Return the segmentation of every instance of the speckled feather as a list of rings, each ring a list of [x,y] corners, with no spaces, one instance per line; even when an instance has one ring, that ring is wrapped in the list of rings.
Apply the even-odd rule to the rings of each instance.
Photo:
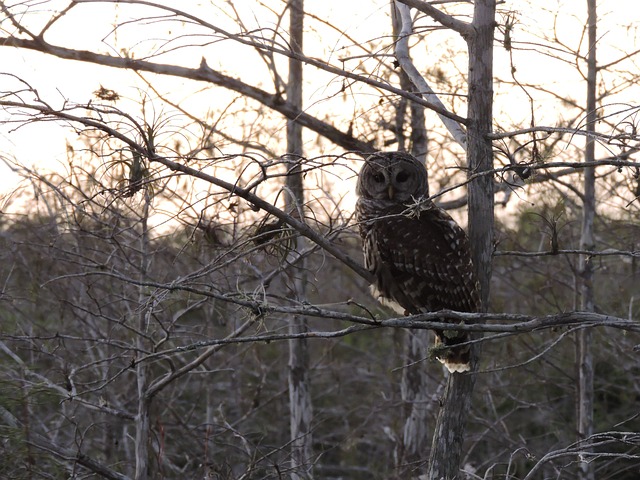
[[[412,199],[407,202],[406,195],[399,195],[403,200],[379,198],[369,194],[365,180],[360,178],[358,188],[359,197],[356,207],[356,215],[362,239],[365,267],[375,275],[374,293],[381,302],[401,314],[414,314],[445,309],[468,312],[478,311],[480,303],[477,283],[471,260],[469,241],[465,232],[447,213],[432,202],[421,199],[419,208],[415,208],[416,202],[426,191],[410,192]],[[426,188],[426,170],[411,156],[395,152],[374,155],[376,166],[383,165],[387,162],[408,161],[411,173],[425,176],[414,182],[419,190]],[[469,346],[462,346],[449,349],[438,357],[452,371],[465,371],[469,369]],[[465,342],[469,339],[466,334],[451,335],[436,331],[437,342],[450,346]]]
[[[465,233],[448,214],[430,202],[411,217],[406,215],[407,207],[403,205],[393,205],[381,210],[371,208],[370,201],[361,199],[358,203],[357,216],[363,241],[365,267],[376,275],[376,287],[382,296],[396,301],[409,314],[449,309],[460,311],[477,311],[479,299],[470,256],[469,242]]]

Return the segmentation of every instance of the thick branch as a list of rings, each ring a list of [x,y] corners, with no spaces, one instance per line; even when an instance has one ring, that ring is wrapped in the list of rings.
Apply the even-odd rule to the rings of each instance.
[[[149,6],[168,11],[192,21],[238,43],[252,47],[259,50],[282,55],[336,75],[354,80],[403,96],[439,113],[446,115],[464,124],[467,120],[435,105],[431,104],[420,97],[406,91],[372,79],[368,77],[352,73],[342,68],[331,65],[322,60],[306,56],[291,49],[282,48],[272,45],[267,45],[250,37],[243,34],[234,34],[205,21],[199,17],[173,7],[143,0],[78,0],[78,3],[125,3]]]
[[[274,306],[265,309],[265,312],[280,312],[288,314],[301,314],[323,318],[350,321],[358,324],[336,331],[309,331],[301,333],[269,333],[240,337],[207,340],[152,353],[140,358],[138,362],[152,361],[157,358],[163,358],[168,355],[229,344],[256,343],[282,341],[293,339],[308,338],[324,339],[340,337],[374,328],[403,328],[478,332],[513,335],[563,327],[575,327],[584,328],[607,327],[636,332],[640,332],[640,324],[631,320],[587,312],[573,312],[537,317],[515,314],[490,314],[443,311],[377,321],[340,312],[306,307],[282,307]],[[487,320],[499,320],[505,322],[500,324],[487,324]],[[516,318],[518,323],[506,323]],[[482,341],[492,337],[484,337]],[[442,320],[449,319],[451,323]]]
[[[395,45],[395,55],[402,69],[406,73],[422,96],[428,101],[446,111],[447,109],[412,62],[409,53],[409,38],[412,33],[412,21],[409,9],[406,5],[396,4],[396,10],[399,15],[401,22],[401,29],[398,40]],[[459,122],[455,121],[448,115],[439,114],[440,118],[455,140],[466,150],[466,133]]]
[[[445,13],[428,3],[422,0],[396,0],[397,2],[416,9],[424,13],[440,24],[455,31],[466,38],[468,36],[472,33],[473,29],[471,24],[461,21],[450,15]]]
[[[62,58],[137,71],[144,71],[163,75],[167,75],[212,83],[234,91],[255,100],[281,114],[288,119],[294,119],[303,126],[323,136],[346,150],[369,153],[374,151],[373,144],[356,139],[331,125],[316,118],[296,108],[277,94],[273,94],[211,69],[204,62],[196,69],[113,56],[82,50],[70,49],[52,45],[43,41],[30,40],[8,37],[0,39],[0,45],[30,49]]]
[[[203,61],[198,69],[189,68],[97,53],[84,50],[71,49],[50,44],[40,39],[36,40],[23,39],[11,37],[0,37],[0,46],[11,46],[33,50],[52,55],[61,58],[75,60],[107,66],[174,76],[213,83],[235,91],[255,100],[310,129],[348,150],[367,152],[375,151],[370,143],[360,141],[328,124],[302,111],[296,109],[279,95],[275,95],[213,70]],[[355,80],[407,98],[445,116],[449,117],[464,125],[467,120],[425,100],[419,96],[365,76],[356,74],[301,55],[297,55],[285,50],[276,51],[288,57],[296,58],[303,62],[337,75]]]
[[[584,255],[589,257],[608,256],[622,256],[640,258],[640,250],[626,251],[614,249],[607,249],[602,251],[586,250],[562,250],[552,251],[554,250],[533,252],[525,251],[497,251],[492,254],[495,256],[509,256],[532,257],[548,256],[567,255]]]

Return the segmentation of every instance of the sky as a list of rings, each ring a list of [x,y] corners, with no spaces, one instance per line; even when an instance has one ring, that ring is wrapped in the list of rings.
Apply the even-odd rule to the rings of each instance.
[[[242,79],[248,78],[268,90],[272,89],[266,66],[254,55],[248,58],[246,48],[240,48],[231,41],[219,42],[199,48],[171,49],[181,41],[165,42],[184,30],[196,35],[189,42],[203,42],[202,30],[183,24],[156,19],[141,26],[126,23],[147,10],[126,5],[92,3],[78,7],[56,28],[52,28],[46,37],[49,42],[121,55],[124,44],[132,56],[163,49],[169,50],[158,60],[196,68],[204,55],[209,65]],[[578,47],[587,3],[574,0],[529,3],[514,0],[502,3],[501,24],[511,10],[516,20],[512,34],[513,43],[523,50],[511,54],[497,44],[495,51],[496,76],[511,80],[510,70],[515,66],[515,79],[524,84],[543,84],[569,99],[583,101],[585,87],[575,66],[576,58],[560,49],[552,50],[541,45],[553,37],[568,47]],[[116,90],[122,97],[118,107],[135,109],[149,91],[135,73],[77,62],[61,60],[35,52],[3,47],[0,51],[0,71],[18,75],[36,88],[40,96],[55,107],[69,101],[81,104],[95,99],[94,93],[101,85]],[[324,2],[306,2],[309,13],[329,22],[308,21],[305,39],[305,54],[337,63],[347,55],[345,65],[359,71],[359,61],[369,74],[378,74],[374,62],[386,60],[387,49],[378,51],[378,58],[360,59],[353,43],[369,41],[372,46],[388,44],[388,1],[349,2],[328,0]],[[0,127],[0,154],[17,158],[20,162],[42,169],[57,169],[67,161],[66,143],[78,141],[75,134],[64,127],[45,122],[16,129],[14,125]],[[350,116],[357,119],[371,101],[372,90],[353,85],[349,89],[350,96],[340,95],[342,79],[308,68],[304,102],[310,113],[323,117],[340,109],[345,113],[335,124],[346,131]],[[496,81],[496,116],[500,128],[508,129],[531,121],[530,96],[534,99],[533,109],[537,123],[554,126],[566,113],[558,110],[558,99],[551,95]],[[601,2],[598,49],[601,59],[612,59],[636,46],[640,13],[632,0]],[[228,93],[216,88],[214,95],[203,96],[201,84],[181,79],[166,79],[147,76],[159,90],[196,112],[226,108],[231,101]],[[467,68],[458,56],[464,51],[464,42],[455,35],[437,31],[427,43],[419,43],[414,50],[417,65],[426,70],[439,66],[446,69]],[[278,26],[278,17],[251,0],[233,2],[246,30],[261,28],[268,34]],[[200,13],[217,26],[235,32],[238,27],[225,2],[193,2],[200,6],[189,10]],[[21,2],[31,5],[22,17],[34,31],[50,18],[51,11],[63,8],[68,2],[57,1],[49,2]],[[629,87],[607,102],[615,112],[616,105],[638,101],[637,87]],[[0,90],[6,92],[17,85],[14,79],[0,75]],[[12,188],[16,181],[5,172],[0,183],[0,190]],[[4,17],[0,22],[0,35],[13,30]],[[279,74],[286,76],[286,60],[278,59]],[[619,68],[637,69],[637,62],[628,62]],[[419,18],[417,25],[430,26],[432,22]],[[280,11],[282,2],[273,0],[269,3]],[[117,22],[126,24],[114,32],[111,26]],[[495,35],[502,40],[504,32],[499,30]],[[560,57],[560,61],[550,58],[550,53]],[[0,111],[0,119],[6,119],[6,114]]]
[[[117,104],[120,108],[138,111],[141,99],[147,95],[154,96],[135,73],[81,62],[61,60],[41,53],[13,48],[0,48],[0,71],[11,73],[29,82],[48,103],[55,107],[60,107],[68,102],[80,104],[96,100],[94,92],[101,86],[116,90],[122,98]],[[126,25],[129,20],[148,13],[148,9],[123,6],[93,4],[78,7],[61,22],[61,28],[51,28],[46,38],[50,43],[122,55],[121,45],[127,45],[134,55],[161,48],[172,49],[165,40],[187,30],[186,26],[159,21],[140,30]],[[43,170],[57,170],[67,162],[67,142],[74,142],[77,138],[67,127],[49,123],[33,124],[16,129],[14,125],[0,125],[0,153],[16,158],[23,164]],[[161,93],[169,93],[173,99],[203,115],[210,109],[225,109],[233,94],[219,95],[219,89],[206,100],[206,106],[202,108],[202,96],[193,94],[205,86],[193,81],[147,75]],[[246,48],[239,48],[234,42],[226,41],[221,45],[208,46],[204,55],[211,66],[228,72],[238,78],[256,75],[255,58],[245,61]],[[345,24],[351,34],[373,29],[385,19],[378,9],[389,10],[385,2],[378,2],[370,12],[365,12],[354,4],[343,5],[338,2],[330,2],[323,10],[324,15],[330,16],[347,12]],[[258,27],[268,29],[276,28],[276,17],[256,8],[256,1],[235,2],[235,8],[245,23],[244,28],[250,30]],[[52,11],[60,11],[68,2],[54,1],[36,4],[25,13],[24,18],[33,30],[37,31],[51,16]],[[186,48],[164,54],[158,61],[197,68],[203,56],[203,48]],[[204,5],[188,11],[203,14],[217,26],[235,32],[238,28],[234,21],[215,7]],[[328,86],[326,82],[310,87],[306,101],[313,105],[338,90],[340,85]],[[316,48],[318,32],[309,30],[306,49],[312,56],[326,53]],[[14,78],[0,76],[0,90],[7,91],[20,86]],[[15,183],[5,171],[0,182],[0,189],[11,189]],[[122,29],[113,32],[109,26],[118,22],[126,23]],[[0,24],[1,29],[13,32],[5,18]],[[280,69],[286,76],[286,62],[280,59]],[[266,74],[265,68],[258,66],[258,72]],[[202,33],[197,29],[189,29],[190,33]],[[203,37],[195,37],[194,42],[201,42]]]

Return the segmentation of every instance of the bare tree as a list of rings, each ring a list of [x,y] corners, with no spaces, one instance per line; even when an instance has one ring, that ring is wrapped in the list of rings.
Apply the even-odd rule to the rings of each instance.
[[[316,4],[261,2],[174,7],[154,2],[82,0],[56,8],[53,2],[0,2],[2,55],[37,53],[72,69],[70,59],[132,74],[140,96],[104,75],[86,96],[61,87],[61,97],[6,61],[0,102],[5,137],[55,123],[71,131],[61,173],[21,165],[4,146],[3,159],[22,179],[15,192],[4,196],[0,226],[2,433],[0,475],[12,477],[99,475],[109,479],[202,476],[217,478],[383,478],[425,475],[429,478],[495,477],[614,478],[637,467],[640,427],[632,407],[639,392],[634,347],[638,342],[637,310],[638,131],[633,48],[608,59],[595,35],[595,6],[584,37],[561,29],[560,5],[535,6],[540,29],[507,4],[402,0],[380,9],[371,5],[364,31],[350,28],[347,2],[336,17]],[[468,227],[483,295],[482,313],[436,312],[408,318],[389,318],[365,292],[371,275],[360,265],[360,247],[353,233],[351,188],[360,162],[369,152],[393,148],[411,151],[428,165],[432,197],[447,208],[469,207]],[[476,371],[444,378],[438,366],[428,361],[427,330],[442,328],[475,331]],[[518,66],[538,53],[563,65],[587,65],[588,102]],[[578,358],[592,363],[579,388],[587,409],[575,409],[575,337],[582,339]],[[97,35],[67,37],[61,32],[83,24]],[[402,358],[396,351],[398,328],[411,339]],[[600,286],[580,293],[585,304],[575,313],[576,286]],[[509,207],[494,224],[494,201]],[[538,108],[541,97],[554,108]]]
[[[594,432],[593,417],[593,380],[592,331],[580,330],[577,334],[577,369],[578,373],[577,394],[577,429],[579,440],[590,439]],[[597,9],[595,0],[588,0],[587,7],[588,52],[587,57],[586,131],[587,133],[584,160],[589,163],[595,162],[595,139],[591,138],[595,131],[595,124],[597,120],[597,105],[596,100],[597,80]],[[595,167],[586,167],[584,173],[583,214],[580,246],[581,250],[594,250],[596,246],[594,234],[594,218],[596,214]],[[590,256],[581,255],[579,271],[580,281],[580,309],[592,313],[595,309],[593,264]],[[594,480],[594,466],[584,455],[581,459],[580,476],[581,480]],[[586,448],[586,453],[592,449]]]
[[[467,130],[463,141],[466,148],[469,172],[475,177],[469,185],[469,231],[475,268],[480,282],[483,310],[487,312],[488,306],[493,238],[493,177],[489,174],[493,169],[493,156],[491,143],[487,136],[492,131],[492,71],[493,31],[495,23],[495,0],[475,2],[472,23],[464,23],[426,3],[401,0],[401,3],[418,8],[438,22],[454,30],[462,36],[468,44],[469,71],[468,82],[468,113]],[[443,400],[443,406],[436,422],[429,462],[429,478],[455,478],[458,474],[466,415],[470,405],[475,379],[472,375],[453,375],[449,377]],[[474,369],[477,363],[477,352],[472,354]],[[452,124],[449,128],[452,133],[458,130],[459,126]],[[409,64],[405,69],[411,72]]]
[[[293,339],[289,340],[289,389],[291,424],[291,479],[313,479],[312,440],[312,404],[309,373],[309,354],[306,338]],[[294,119],[290,119],[287,124],[287,158],[290,164],[287,168],[287,193],[288,213],[304,221],[304,188],[302,172],[303,149],[302,126]],[[290,44],[292,52],[300,55],[303,50],[304,0],[297,0],[288,3],[290,24]],[[303,65],[298,59],[291,57],[289,61],[289,71],[287,87],[287,99],[298,111],[303,111],[302,104]],[[300,302],[306,301],[306,270],[305,261],[303,257],[289,274],[294,293]],[[308,325],[304,316],[292,316],[289,332],[292,336],[308,332]],[[295,236],[292,245],[295,255],[300,256],[304,245],[301,236]],[[289,261],[299,260],[292,257]]]

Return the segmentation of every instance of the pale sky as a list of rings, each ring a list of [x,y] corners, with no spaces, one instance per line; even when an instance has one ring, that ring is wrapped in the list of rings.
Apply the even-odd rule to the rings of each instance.
[[[499,5],[502,10],[517,11],[513,42],[526,42],[527,52],[514,52],[517,81],[524,83],[545,84],[556,92],[583,102],[585,86],[575,68],[575,58],[558,50],[553,51],[562,61],[550,58],[539,44],[543,36],[551,37],[556,31],[559,40],[577,49],[586,13],[586,3],[575,0],[541,2],[514,1]],[[136,112],[145,88],[135,73],[78,62],[61,60],[38,53],[11,48],[0,48],[0,70],[18,75],[36,87],[41,97],[57,107],[67,100],[81,104],[95,98],[93,93],[100,85],[117,90],[123,98],[117,106]],[[155,22],[152,27],[138,28],[126,27],[109,36],[110,24],[136,16],[136,6],[88,4],[76,8],[75,17],[68,18],[64,28],[53,29],[47,38],[50,42],[78,48],[107,50],[107,45],[127,46],[136,55],[162,47],[166,38],[176,37],[179,29],[175,23]],[[66,141],[75,142],[74,134],[49,122],[26,126],[9,134],[7,126],[0,126],[0,154],[16,156],[22,163],[44,169],[55,169],[66,160]],[[357,42],[373,41],[390,34],[388,0],[348,2],[328,0],[323,2],[307,2],[308,12],[322,16]],[[264,74],[263,86],[266,90],[273,91],[266,68],[256,56],[246,57],[247,48],[238,48],[230,40],[210,46],[179,50],[162,55],[160,62],[197,67],[202,56],[206,56],[208,64],[238,78],[254,80]],[[602,64],[617,57],[620,51],[636,49],[640,11],[633,0],[601,2],[598,53]],[[304,102],[310,113],[322,116],[340,109],[348,112],[364,108],[371,102],[371,89],[354,85],[349,98],[340,98],[341,78],[307,67]],[[309,19],[305,41],[305,54],[338,63],[347,51],[356,56],[358,52],[348,37]],[[158,78],[147,75],[162,93],[170,93],[173,100],[182,101],[195,112],[204,105],[204,109],[221,108],[229,103],[229,94],[217,88],[214,95],[193,94],[207,85],[180,79]],[[529,121],[529,98],[520,88],[496,83],[495,114],[501,125],[507,128]],[[412,51],[417,64],[426,70],[435,66],[451,69],[450,52],[443,52],[444,47],[463,52],[465,42],[451,34],[436,34],[437,44],[421,43]],[[235,3],[248,31],[258,27],[266,29],[276,28],[275,16],[255,7],[257,2],[246,0]],[[558,99],[529,89],[529,93],[534,99],[537,123],[554,126],[562,111],[558,111]],[[204,6],[199,10],[215,25],[234,32],[238,29],[233,20],[211,6]],[[63,8],[68,2],[56,1],[37,5],[24,16],[33,29],[37,30],[33,23],[44,22],[49,16],[48,10],[37,14],[37,9]],[[499,44],[495,50],[495,75],[508,79],[511,67],[508,54]],[[634,86],[605,101],[611,104],[634,103],[640,96],[639,87]],[[16,85],[15,80],[0,76],[0,90],[7,91]],[[620,69],[638,70],[636,61],[619,65]],[[286,60],[279,59],[279,74],[286,78]],[[462,58],[456,62],[461,71],[466,70],[466,62]],[[3,173],[5,191],[13,185]],[[352,69],[360,60],[352,58],[346,65]],[[12,31],[4,18],[0,27]],[[375,66],[376,59],[368,59],[366,65]],[[347,117],[338,126],[346,130]],[[557,9],[563,12],[562,17],[554,18]],[[281,10],[281,2],[274,1],[277,10]],[[431,124],[437,126],[438,120],[432,117]],[[193,33],[201,33],[196,29],[188,29]],[[605,8],[616,12],[606,14]]]

